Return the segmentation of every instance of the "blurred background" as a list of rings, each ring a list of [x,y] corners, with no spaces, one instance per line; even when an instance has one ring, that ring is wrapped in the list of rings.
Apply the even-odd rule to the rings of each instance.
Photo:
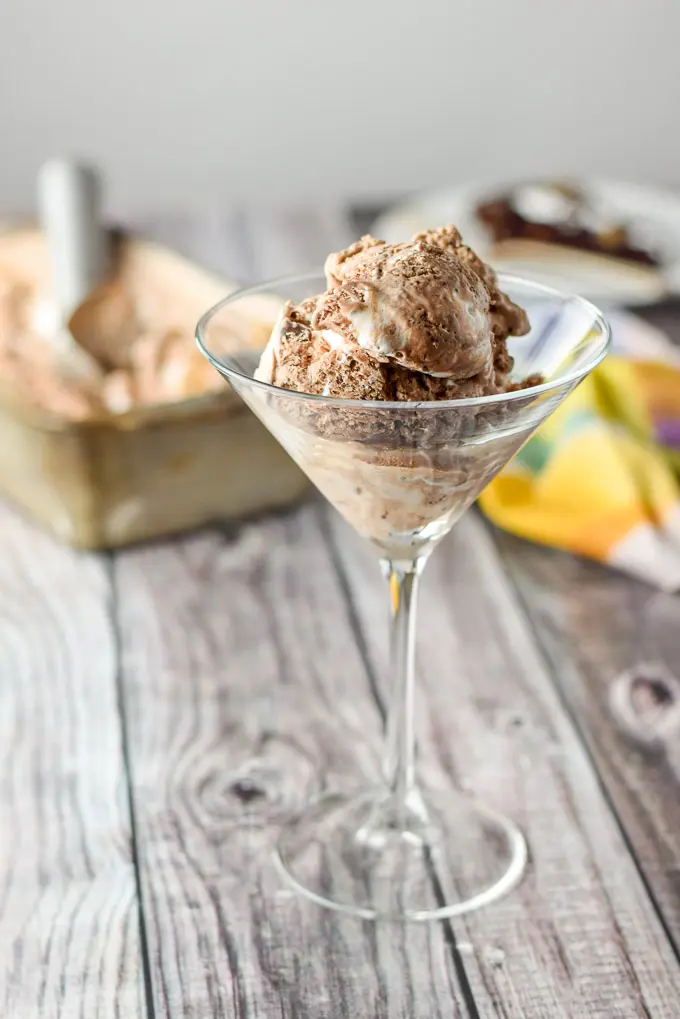
[[[5,142],[0,177],[1,208],[23,210],[34,207],[35,172],[44,159],[55,154],[86,156],[106,168],[109,204],[118,212],[217,207],[244,201],[273,202],[345,197],[375,200],[417,189],[454,184],[481,176],[584,174],[666,185],[680,184],[680,76],[677,71],[680,5],[672,0],[577,0],[565,6],[538,0],[418,0],[348,0],[340,5],[311,0],[200,0],[172,5],[161,0],[118,0],[113,5],[84,0],[3,0],[0,26],[0,131]]]
[[[672,471],[680,452],[680,354],[672,342],[680,339],[680,76],[677,70],[679,0],[577,0],[561,5],[539,0],[347,0],[339,5],[316,0],[195,0],[174,5],[160,0],[0,0],[0,219],[5,225],[35,217],[40,229],[0,230],[0,451],[0,492],[62,540],[87,548],[112,547],[290,503],[306,488],[302,474],[240,403],[237,416],[225,382],[195,348],[194,331],[199,315],[236,286],[322,265],[327,252],[341,249],[367,229],[391,243],[440,224],[455,223],[470,246],[491,265],[589,297],[612,314],[615,352],[638,366],[616,391],[618,408],[635,407],[640,459],[649,464],[654,444],[659,484],[680,521],[680,491]],[[680,582],[680,553],[659,529],[667,510],[650,511],[646,494],[616,452],[603,496],[585,492],[580,508],[586,520],[627,507],[631,534],[613,535],[598,556],[668,588]],[[281,305],[270,297],[231,317],[224,337],[230,348],[263,348]],[[567,481],[565,516],[575,519],[573,484]],[[602,425],[610,451],[617,448],[618,426]],[[547,509],[534,507],[545,541]],[[633,554],[611,553],[630,538]]]

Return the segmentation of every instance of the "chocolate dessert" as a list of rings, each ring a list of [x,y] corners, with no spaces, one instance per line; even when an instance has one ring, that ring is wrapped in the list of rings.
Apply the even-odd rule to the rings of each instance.
[[[581,188],[565,183],[529,183],[516,186],[478,205],[476,209],[476,216],[490,232],[499,254],[508,242],[521,241],[560,246],[634,263],[647,268],[658,268],[661,262],[656,254],[634,242],[625,223],[613,222],[599,211]]]
[[[326,292],[284,306],[254,377],[277,388],[276,392],[259,389],[250,395],[257,412],[305,472],[354,527],[382,549],[412,548],[442,536],[529,433],[521,410],[533,400],[530,389],[509,408],[495,401],[458,406],[459,399],[499,396],[543,381],[536,376],[519,383],[511,380],[513,361],[507,347],[508,338],[529,332],[527,313],[501,291],[495,275],[462,240],[454,226],[419,233],[408,243],[390,245],[369,236],[326,259]],[[300,400],[299,393],[333,400]]]

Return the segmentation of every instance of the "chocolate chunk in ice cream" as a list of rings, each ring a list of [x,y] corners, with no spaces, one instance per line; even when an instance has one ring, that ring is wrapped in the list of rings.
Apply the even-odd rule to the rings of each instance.
[[[397,401],[443,400],[508,392],[512,362],[506,343],[508,337],[528,332],[527,314],[500,291],[494,272],[464,245],[456,228],[449,226],[416,235],[411,242],[392,245],[368,236],[326,260],[327,291],[296,306],[286,305],[261,360],[256,377],[285,389],[350,399]]]

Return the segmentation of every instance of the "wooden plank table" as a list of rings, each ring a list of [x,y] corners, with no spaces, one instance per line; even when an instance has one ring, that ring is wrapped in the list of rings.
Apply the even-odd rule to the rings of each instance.
[[[323,503],[314,498],[294,511],[107,555],[82,554],[61,547],[0,505],[0,832],[0,1014],[7,1019],[42,1017],[258,1017],[456,1017],[476,1019],[678,1019],[680,1007],[680,601],[602,568],[501,535],[472,510],[437,551],[425,575],[419,644],[421,765],[431,777],[471,790],[510,813],[528,834],[532,855],[527,878],[509,898],[457,922],[425,925],[372,924],[318,909],[281,885],[268,856],[281,819],[322,783],[349,783],[376,773],[384,711],[385,645],[383,590],[372,552]],[[141,228],[226,275],[254,279],[318,265],[326,251],[346,243],[361,220],[338,209],[156,221]],[[680,326],[678,309],[659,309],[665,325]]]

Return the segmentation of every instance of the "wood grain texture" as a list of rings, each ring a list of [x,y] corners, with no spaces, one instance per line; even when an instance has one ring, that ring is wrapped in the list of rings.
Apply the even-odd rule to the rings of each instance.
[[[0,506],[0,947],[0,1014],[8,1019],[69,1019],[84,1016],[133,1018],[147,1014],[143,1004],[138,915],[116,688],[116,653],[110,614],[110,583],[104,560],[60,547],[4,506]]]
[[[424,575],[420,621],[420,695],[421,769],[433,781],[445,778],[516,818],[527,835],[532,856],[529,873],[520,888],[504,900],[455,924],[459,941],[474,946],[466,967],[481,1016],[514,1017],[676,1017],[680,990],[680,970],[588,758],[554,690],[531,633],[479,516],[470,513],[436,551]],[[332,529],[376,676],[384,675],[384,644],[375,637],[382,632],[381,583],[370,551],[332,514]]]
[[[562,696],[585,739],[643,873],[680,956],[680,599],[596,565],[495,532],[494,536],[510,578],[515,585]]]
[[[116,588],[124,646],[124,670],[135,810],[156,1015],[323,1018],[365,1015],[380,1017],[467,1017],[445,931],[438,924],[419,928],[366,924],[318,909],[282,886],[269,856],[281,819],[323,784],[349,784],[376,773],[381,722],[351,627],[349,609],[321,529],[319,507],[312,505],[288,516],[263,520],[228,534],[209,532],[167,546],[134,550],[116,558]]]

